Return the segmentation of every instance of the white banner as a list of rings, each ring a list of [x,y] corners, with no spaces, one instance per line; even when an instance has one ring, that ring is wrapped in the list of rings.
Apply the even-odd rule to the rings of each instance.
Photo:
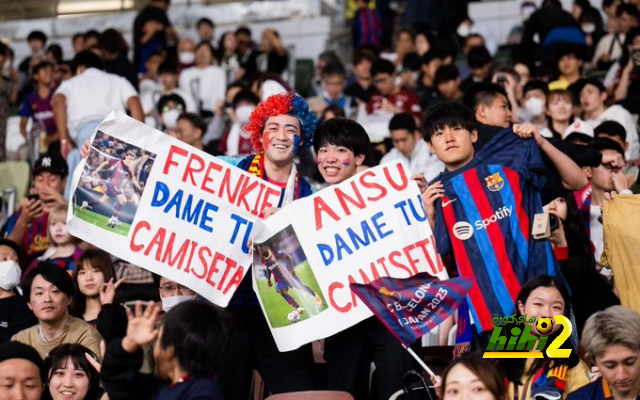
[[[426,217],[417,184],[410,180],[406,167],[400,161],[369,169],[338,185],[328,187],[312,196],[294,202],[266,220],[257,222],[254,232],[254,252],[253,285],[280,351],[293,350],[306,343],[330,336],[350,327],[373,314],[349,289],[349,282],[367,283],[380,277],[408,278],[419,272],[427,272],[442,279],[448,277],[435,248],[434,238]]]
[[[91,151],[75,171],[67,226],[72,234],[112,254],[190,288],[217,305],[226,306],[251,264],[252,258],[248,244],[255,221],[263,210],[278,205],[281,189],[120,113],[113,112],[101,123],[93,137]]]

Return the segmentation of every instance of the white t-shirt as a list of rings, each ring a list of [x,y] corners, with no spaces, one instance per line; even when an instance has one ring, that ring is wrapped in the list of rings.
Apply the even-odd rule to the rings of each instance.
[[[75,140],[77,135],[76,129],[79,124],[90,121],[104,119],[112,110],[126,112],[127,102],[130,98],[138,96],[137,92],[128,80],[122,77],[93,68],[89,68],[79,75],[75,76],[61,84],[54,94],[63,94],[66,98],[67,124],[71,139]]]
[[[428,146],[423,140],[419,140],[416,144],[410,158],[404,156],[400,151],[395,148],[392,149],[381,159],[380,164],[391,162],[399,159],[404,161],[409,168],[412,175],[423,175],[428,182],[429,182],[438,177],[438,176],[445,168],[444,164],[439,160],[437,156],[429,151]]]
[[[632,160],[640,158],[640,144],[635,122],[631,114],[623,107],[619,105],[613,105],[608,108],[596,119],[586,121],[595,129],[600,124],[605,121],[615,121],[621,124],[625,128],[627,137],[625,141],[629,144],[628,149],[625,154],[626,160]]]
[[[201,103],[203,110],[214,112],[218,100],[224,100],[226,87],[226,75],[224,70],[216,66],[209,66],[203,69],[195,67],[187,68],[181,72],[179,80],[179,88],[190,94],[192,98],[196,101],[196,106]]]

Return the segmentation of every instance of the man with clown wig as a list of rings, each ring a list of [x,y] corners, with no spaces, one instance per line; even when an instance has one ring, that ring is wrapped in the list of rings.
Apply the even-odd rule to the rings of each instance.
[[[219,379],[220,386],[224,400],[249,399],[253,369],[257,370],[273,394],[317,389],[312,350],[310,343],[294,351],[279,352],[252,287],[251,274],[247,274],[232,299],[227,309],[235,321],[236,330],[228,350]],[[295,200],[313,194],[310,185],[298,172],[294,163],[294,157],[301,148],[311,146],[317,122],[304,99],[292,93],[279,93],[271,96],[259,104],[252,113],[245,130],[252,133],[250,140],[257,154],[240,158],[220,157],[221,159],[281,188],[282,192],[278,206],[282,207]],[[273,214],[278,208],[264,210],[263,219]]]

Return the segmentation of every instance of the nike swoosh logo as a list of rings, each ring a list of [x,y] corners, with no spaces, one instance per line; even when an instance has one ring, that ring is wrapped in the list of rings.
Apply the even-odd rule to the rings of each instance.
[[[442,204],[443,209],[445,207],[451,203],[455,202],[456,200],[457,202],[457,198],[450,200],[442,203]]]

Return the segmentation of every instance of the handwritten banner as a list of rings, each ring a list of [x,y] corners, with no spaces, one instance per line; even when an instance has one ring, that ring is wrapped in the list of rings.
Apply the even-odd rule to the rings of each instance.
[[[67,225],[72,234],[112,254],[190,288],[217,305],[226,306],[251,264],[250,237],[255,222],[262,211],[278,204],[280,193],[279,188],[122,114],[113,112],[101,123],[93,137],[91,151],[74,172],[72,198]]]
[[[446,272],[436,252],[434,240],[421,200],[417,184],[410,180],[406,167],[398,161],[364,171],[339,185],[328,187],[310,197],[296,201],[266,220],[258,222],[254,230],[254,253],[253,284],[280,351],[292,350],[312,341],[330,336],[354,325],[373,314],[348,287],[351,282],[365,284],[382,277],[407,278],[423,271],[440,278],[446,278]]]

